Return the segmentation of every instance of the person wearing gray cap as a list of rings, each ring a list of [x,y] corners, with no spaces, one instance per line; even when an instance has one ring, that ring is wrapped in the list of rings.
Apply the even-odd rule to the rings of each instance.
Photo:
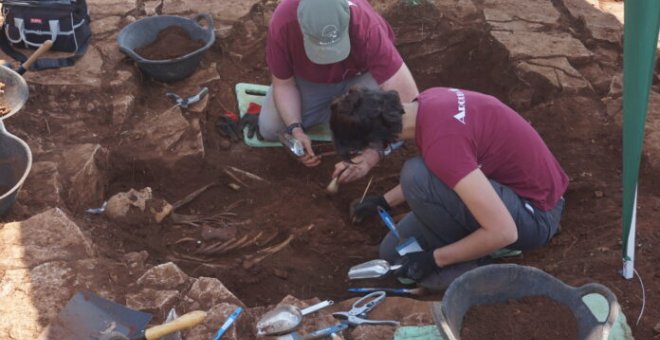
[[[307,166],[317,166],[321,159],[314,154],[309,136],[304,132],[306,128],[329,121],[331,100],[354,86],[395,90],[403,100],[410,101],[417,96],[418,90],[411,73],[394,45],[394,35],[390,26],[371,6],[367,0],[283,0],[274,11],[269,27],[266,50],[266,60],[272,76],[272,85],[266,96],[258,121],[259,133],[267,140],[277,140],[279,132],[285,131],[301,142],[307,153],[299,159]],[[366,174],[379,160],[381,155],[377,149],[369,149],[352,159]]]

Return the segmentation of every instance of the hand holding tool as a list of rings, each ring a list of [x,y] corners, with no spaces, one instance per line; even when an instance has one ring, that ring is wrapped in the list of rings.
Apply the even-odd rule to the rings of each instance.
[[[378,207],[382,208],[386,211],[391,209],[389,205],[385,199],[383,195],[370,195],[365,197],[360,201],[356,200],[351,203],[349,211],[350,216],[352,224],[359,224],[365,219],[373,215],[378,214]]]
[[[395,271],[398,276],[399,276],[411,279],[418,282],[422,280],[434,271],[439,268],[433,255],[433,251],[423,251],[421,252],[414,252],[403,255],[401,259],[401,267]]]

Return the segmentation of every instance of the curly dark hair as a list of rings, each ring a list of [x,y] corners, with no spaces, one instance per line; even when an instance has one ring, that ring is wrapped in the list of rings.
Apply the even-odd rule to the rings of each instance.
[[[381,149],[388,144],[395,142],[402,129],[402,116],[404,112],[398,93],[394,91],[373,90],[364,88],[352,88],[345,94],[332,101],[331,108],[330,127],[332,131],[334,143],[338,154],[343,160],[349,160],[353,153],[363,150],[368,147],[373,147],[377,149]]]

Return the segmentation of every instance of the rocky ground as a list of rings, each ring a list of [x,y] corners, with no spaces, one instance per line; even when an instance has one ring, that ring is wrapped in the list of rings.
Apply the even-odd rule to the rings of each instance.
[[[0,339],[35,339],[76,292],[86,287],[113,301],[154,314],[154,324],[163,321],[171,307],[180,313],[200,309],[210,312],[205,322],[184,333],[187,339],[208,339],[238,305],[247,309],[225,338],[236,339],[254,338],[254,322],[271,306],[282,301],[304,306],[331,297],[338,304],[305,321],[304,332],[334,323],[329,312],[345,309],[352,302],[345,273],[351,265],[373,258],[385,230],[375,219],[362,228],[349,225],[346,215],[348,202],[361,195],[367,180],[344,188],[336,198],[322,194],[335,160],[324,161],[321,167],[309,170],[295,163],[281,149],[253,149],[221,138],[214,126],[223,111],[236,111],[234,85],[240,82],[269,84],[264,55],[265,28],[276,2],[89,0],[94,35],[91,47],[75,67],[25,73],[31,96],[22,111],[3,122],[9,131],[29,143],[35,164],[12,211],[0,220],[0,329]],[[589,282],[602,282],[616,294],[636,338],[653,338],[659,317],[657,272],[659,234],[654,225],[660,214],[657,173],[660,168],[660,93],[655,82],[652,91],[640,185],[637,271],[646,284],[644,296],[637,280],[625,281],[617,273],[621,266],[621,113],[622,31],[620,2],[585,0],[472,0],[396,1],[371,1],[394,27],[398,47],[422,90],[432,86],[456,86],[493,94],[519,111],[541,134],[571,177],[562,232],[546,249],[503,261],[535,266],[576,287]],[[216,43],[206,53],[195,75],[176,83],[150,81],[118,48],[116,38],[122,27],[145,16],[165,13],[190,17],[203,11],[215,17]],[[441,295],[421,299],[390,297],[369,318],[397,319],[404,325],[432,325],[430,304]],[[395,183],[400,164],[416,150],[410,147],[377,167],[371,192],[382,192]],[[127,209],[138,214],[94,215],[84,212],[131,188],[139,192]],[[378,339],[390,337],[396,329],[389,326],[362,326],[343,333],[348,339]],[[203,86],[210,88],[209,97],[184,110],[163,94],[169,91],[188,97]],[[160,222],[152,214],[167,206],[172,203],[176,214],[198,217],[221,216],[192,227],[169,215]],[[238,181],[225,173],[230,165],[263,177],[263,182],[237,175],[242,182],[239,192],[226,186]],[[209,188],[189,203],[180,200],[208,184]],[[278,252],[255,262],[255,256],[280,245]],[[391,280],[369,284],[397,285]],[[221,229],[228,235],[208,236]],[[615,16],[600,9],[614,9]]]

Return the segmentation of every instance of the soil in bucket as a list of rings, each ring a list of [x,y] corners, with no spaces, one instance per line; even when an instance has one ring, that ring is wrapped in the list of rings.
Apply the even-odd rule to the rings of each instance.
[[[570,339],[576,339],[578,332],[577,322],[570,308],[548,297],[542,296],[531,296],[515,300],[511,300],[504,303],[476,305],[471,308],[465,316],[461,333],[461,339],[466,340],[499,339],[515,340]]]
[[[166,28],[159,32],[158,36],[155,41],[150,44],[135,50],[136,53],[146,59],[153,60],[163,60],[172,59],[183,56],[187,54],[195,51],[201,48],[206,44],[202,39],[193,40],[190,36],[182,27],[174,25]]]

